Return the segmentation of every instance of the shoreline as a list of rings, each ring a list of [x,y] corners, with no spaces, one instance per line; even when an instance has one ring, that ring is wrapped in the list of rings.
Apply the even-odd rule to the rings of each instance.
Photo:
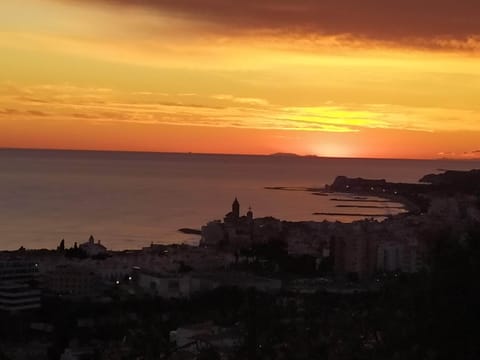
[[[275,186],[276,187],[265,186],[264,190],[289,191],[307,192],[314,196],[330,197],[335,194],[339,196],[328,199],[334,202],[362,203],[377,203],[379,204],[392,202],[394,206],[390,207],[372,206],[360,206],[337,204],[335,208],[356,209],[375,209],[392,210],[396,212],[394,214],[387,212],[380,214],[379,213],[367,214],[360,212],[347,212],[343,213],[334,211],[315,211],[310,215],[319,216],[354,217],[359,219],[345,222],[346,223],[356,222],[372,218],[384,218],[384,220],[396,217],[414,214],[419,212],[419,207],[404,196],[387,193],[380,193],[365,191],[348,192],[336,191],[323,187]],[[198,228],[181,227],[174,231],[185,235],[202,236],[202,231]],[[155,243],[160,239],[152,239],[151,241],[147,241],[141,247],[116,249],[111,251],[121,252],[124,251],[137,251],[148,245],[148,243]],[[200,243],[193,245],[183,240],[176,242],[158,243],[166,246],[173,245],[180,245],[199,246]],[[0,252],[14,252],[25,246],[20,243],[18,249],[0,249]],[[50,249],[43,247],[39,248],[28,248],[31,250],[54,250],[54,246]],[[335,222],[344,222],[344,220],[340,219],[329,219],[322,221]],[[280,219],[281,221],[294,222],[302,222],[300,221],[293,221],[286,219]],[[322,222],[319,218],[311,221]],[[342,196],[347,196],[350,198],[342,198]],[[379,199],[372,199],[374,197]]]
[[[332,191],[326,188],[302,187],[290,186],[282,186],[268,187],[269,186],[263,188],[267,190],[286,191],[298,191],[309,192],[311,195],[316,196],[329,197],[330,195],[337,194],[341,196],[346,196],[353,197],[344,199],[337,197],[328,200],[336,202],[367,203],[392,203],[396,205],[390,207],[370,206],[359,206],[338,204],[334,207],[341,208],[376,209],[380,209],[405,210],[396,214],[373,214],[351,213],[323,212],[321,211],[312,213],[312,215],[340,216],[353,216],[367,219],[373,217],[391,218],[395,216],[403,216],[415,213],[419,211],[418,206],[403,196],[386,193],[376,193],[357,191],[359,192],[350,192]],[[380,199],[373,199],[373,197],[378,198]]]

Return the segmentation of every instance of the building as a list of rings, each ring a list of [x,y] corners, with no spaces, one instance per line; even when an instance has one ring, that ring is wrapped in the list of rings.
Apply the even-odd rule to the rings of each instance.
[[[349,224],[338,224],[335,229],[331,248],[333,252],[335,274],[357,274],[359,278],[368,278],[379,272],[396,272],[415,273],[424,267],[424,251],[420,237],[424,225],[417,221],[421,218],[410,217],[393,219],[382,222],[365,220]]]
[[[334,269],[336,274],[355,274],[360,278],[371,275],[374,271],[376,256],[372,256],[372,251],[376,255],[375,249],[372,250],[375,241],[372,236],[362,231],[360,224],[351,224],[351,232],[345,233],[342,231],[337,232],[334,237]]]
[[[414,273],[419,271],[422,267],[422,262],[419,253],[418,241],[411,239],[413,240],[403,242],[397,241],[384,241],[380,243],[378,249],[377,270],[383,272],[397,272]]]
[[[90,236],[88,242],[83,243],[79,245],[79,248],[85,252],[87,256],[91,257],[105,255],[107,254],[107,250],[105,246],[102,245],[100,241],[96,242],[93,236]]]
[[[202,348],[210,348],[212,347],[220,351],[220,353],[228,353],[241,344],[241,332],[236,328],[227,328],[216,326],[210,322],[194,324],[178,328],[169,333],[170,341],[183,351],[189,352],[192,355],[197,355]]]
[[[101,279],[94,271],[88,268],[76,265],[59,265],[53,270],[48,272],[44,275],[43,284],[44,288],[49,292],[55,295],[67,296],[77,298],[93,297],[100,294],[103,288]]]
[[[232,205],[232,211],[225,215],[223,222],[219,220],[213,221],[202,227],[202,237],[200,243],[203,246],[219,246],[232,249],[247,248],[254,244],[264,243],[276,238],[281,231],[282,226],[281,221],[270,217],[264,218],[254,219],[254,214],[250,207],[245,216],[240,216],[240,204],[236,197]]]
[[[12,258],[6,258],[4,259],[0,259],[0,282],[9,281],[24,283],[24,282],[28,282],[37,278],[39,270],[39,264],[31,261],[23,260]]]
[[[211,290],[217,287],[218,283],[210,279],[199,277],[195,277],[188,275],[160,274],[138,269],[133,276],[135,283],[140,289],[152,295],[168,299],[175,298],[189,298],[195,293]]]
[[[4,259],[0,261],[0,310],[9,311],[18,311],[35,309],[41,307],[41,293],[37,286],[38,268],[38,264],[33,262],[15,259]]]
[[[215,220],[202,227],[202,231],[201,246],[216,246],[222,243],[225,239],[225,231],[223,223],[219,220]]]
[[[135,284],[142,290],[155,296],[166,298],[188,298],[195,294],[213,290],[219,287],[234,287],[245,290],[253,288],[258,291],[274,293],[279,292],[282,288],[282,281],[278,279],[274,279],[252,275],[247,273],[239,272],[209,272],[193,274],[164,274],[151,272],[140,269],[136,269],[133,278]]]
[[[11,282],[0,282],[0,310],[16,312],[14,311],[19,311],[36,309],[41,307],[41,291],[25,283]]]

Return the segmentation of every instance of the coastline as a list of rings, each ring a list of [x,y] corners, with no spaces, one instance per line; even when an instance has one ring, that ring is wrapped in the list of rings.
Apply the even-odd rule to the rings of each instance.
[[[307,192],[314,196],[328,197],[332,195],[339,195],[338,197],[330,198],[329,201],[338,202],[335,208],[366,209],[371,209],[386,210],[390,209],[395,211],[402,210],[395,214],[386,213],[382,214],[366,214],[359,212],[352,212],[348,213],[325,211],[318,211],[311,214],[314,215],[358,217],[367,219],[370,218],[391,218],[395,216],[405,216],[405,215],[419,212],[419,207],[405,197],[401,195],[390,194],[385,192],[359,191],[349,192],[335,191],[329,190],[328,185],[322,188],[308,187],[288,187],[290,186],[263,187],[267,190],[284,191],[298,191]],[[394,205],[390,207],[386,206],[350,205],[342,205],[341,202],[356,203],[376,203],[380,204],[393,203]],[[349,196],[344,199],[339,196]]]

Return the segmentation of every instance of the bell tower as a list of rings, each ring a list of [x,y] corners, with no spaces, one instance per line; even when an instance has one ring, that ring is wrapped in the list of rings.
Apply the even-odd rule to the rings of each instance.
[[[232,214],[234,219],[239,219],[240,215],[240,205],[237,198],[236,197],[232,205]]]

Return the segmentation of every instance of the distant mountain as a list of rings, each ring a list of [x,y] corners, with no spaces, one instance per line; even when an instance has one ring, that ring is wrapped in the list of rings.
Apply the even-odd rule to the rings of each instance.
[[[314,155],[301,155],[293,153],[286,153],[280,152],[278,153],[274,153],[269,155],[269,156],[276,157],[289,157],[296,158],[300,157],[305,158],[315,158],[318,156]]]
[[[294,153],[289,153],[277,152],[279,153],[274,153],[269,155],[269,156],[280,157],[300,157],[302,156]]]

